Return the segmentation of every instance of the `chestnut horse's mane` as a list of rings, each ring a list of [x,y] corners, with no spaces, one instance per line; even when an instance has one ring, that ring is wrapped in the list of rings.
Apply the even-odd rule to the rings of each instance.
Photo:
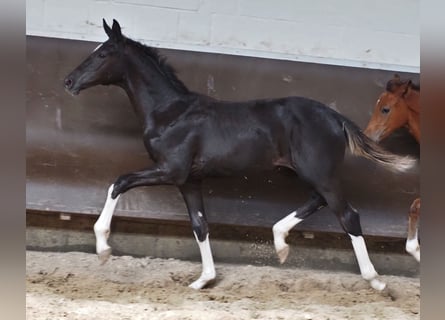
[[[409,81],[409,87],[416,91],[420,92],[420,82],[419,84],[415,84],[409,80],[406,80],[402,81],[398,75],[394,75],[393,79],[389,80],[386,85],[386,91],[390,92],[394,92],[395,89],[399,87],[408,83]]]
[[[420,83],[418,84],[411,83],[411,88],[415,90],[415,91],[419,91],[420,93]]]

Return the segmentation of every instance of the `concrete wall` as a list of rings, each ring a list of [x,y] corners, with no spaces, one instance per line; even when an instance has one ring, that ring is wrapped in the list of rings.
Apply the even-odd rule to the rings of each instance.
[[[102,17],[110,22],[114,17],[119,21],[125,34],[146,44],[159,47],[197,51],[223,53],[350,66],[413,72],[419,72],[420,57],[419,0],[337,0],[333,1],[317,0],[149,0],[27,0],[26,29],[29,35],[96,41],[104,41],[106,37],[101,26]]]

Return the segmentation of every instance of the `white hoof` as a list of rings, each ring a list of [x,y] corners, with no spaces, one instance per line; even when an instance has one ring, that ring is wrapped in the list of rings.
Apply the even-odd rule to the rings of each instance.
[[[420,262],[420,247],[416,247],[418,248],[412,249],[411,247],[409,251],[407,247],[407,252],[415,258],[417,262]]]
[[[420,248],[417,249],[419,250],[414,251],[416,252],[411,253],[413,257],[418,261],[416,262],[420,262]]]
[[[419,262],[420,262],[420,246],[418,241],[415,237],[414,239],[408,240],[406,242],[406,251],[410,254]]]
[[[190,288],[197,290],[204,288],[205,286],[209,284],[215,279],[215,275],[203,276],[202,274],[201,277],[189,285]]]
[[[283,246],[282,244],[278,249],[276,245],[276,250],[280,263],[283,264],[286,260],[288,256],[289,252],[289,247],[285,242]]]
[[[100,260],[102,265],[108,260],[111,254],[111,248],[108,244],[107,241],[109,237],[110,233],[109,229],[102,228],[96,223],[94,227],[94,231],[96,238],[96,251]]]
[[[289,252],[289,247],[286,243],[285,240],[289,232],[292,228],[303,220],[296,217],[297,212],[295,211],[290,214],[284,218],[275,223],[272,229],[273,232],[274,244],[279,260],[281,264],[285,262],[288,256]]]
[[[102,265],[106,263],[111,255],[111,247],[108,247],[108,248],[100,252],[98,252],[98,257],[100,261],[101,266]]]
[[[386,285],[385,283],[381,281],[376,278],[375,278],[371,280],[370,279],[370,284],[372,288],[378,291],[381,291],[385,289]]]
[[[197,280],[193,282],[193,283],[188,286],[191,288],[197,290],[201,289],[208,283],[200,279]]]

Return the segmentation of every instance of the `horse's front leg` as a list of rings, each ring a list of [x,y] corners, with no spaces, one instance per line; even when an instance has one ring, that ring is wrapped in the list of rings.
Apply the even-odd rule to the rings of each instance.
[[[194,235],[197,241],[201,255],[202,265],[202,272],[200,277],[188,286],[194,289],[201,289],[215,279],[216,274],[209,239],[209,229],[205,214],[202,197],[201,186],[201,181],[188,181],[179,187],[185,201],[192,225]]]
[[[132,188],[145,185],[174,184],[175,180],[170,170],[163,169],[163,168],[157,167],[120,176],[108,189],[107,198],[103,209],[99,217],[94,226],[94,230],[96,238],[96,251],[102,264],[106,262],[110,256],[111,252],[111,248],[107,242],[110,232],[111,221],[120,195]]]
[[[420,247],[418,239],[418,221],[420,214],[420,198],[417,198],[412,204],[410,208],[408,226],[408,234],[406,244],[406,251],[412,255],[420,263]]]
[[[94,231],[96,239],[96,251],[102,264],[107,261],[111,253],[111,248],[107,242],[110,232],[110,228],[112,216],[115,210],[119,196],[113,198],[112,193],[114,189],[114,183],[108,188],[107,198],[103,209],[98,219],[94,225]]]

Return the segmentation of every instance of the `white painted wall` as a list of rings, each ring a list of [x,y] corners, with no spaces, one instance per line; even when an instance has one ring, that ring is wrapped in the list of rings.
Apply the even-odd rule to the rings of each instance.
[[[419,72],[420,58],[420,27],[419,0],[114,0],[27,0],[26,33],[30,35],[97,41],[104,41],[106,37],[102,29],[102,17],[111,23],[113,17],[119,21],[125,34],[146,44],[158,47],[253,56],[292,60],[404,71]]]

